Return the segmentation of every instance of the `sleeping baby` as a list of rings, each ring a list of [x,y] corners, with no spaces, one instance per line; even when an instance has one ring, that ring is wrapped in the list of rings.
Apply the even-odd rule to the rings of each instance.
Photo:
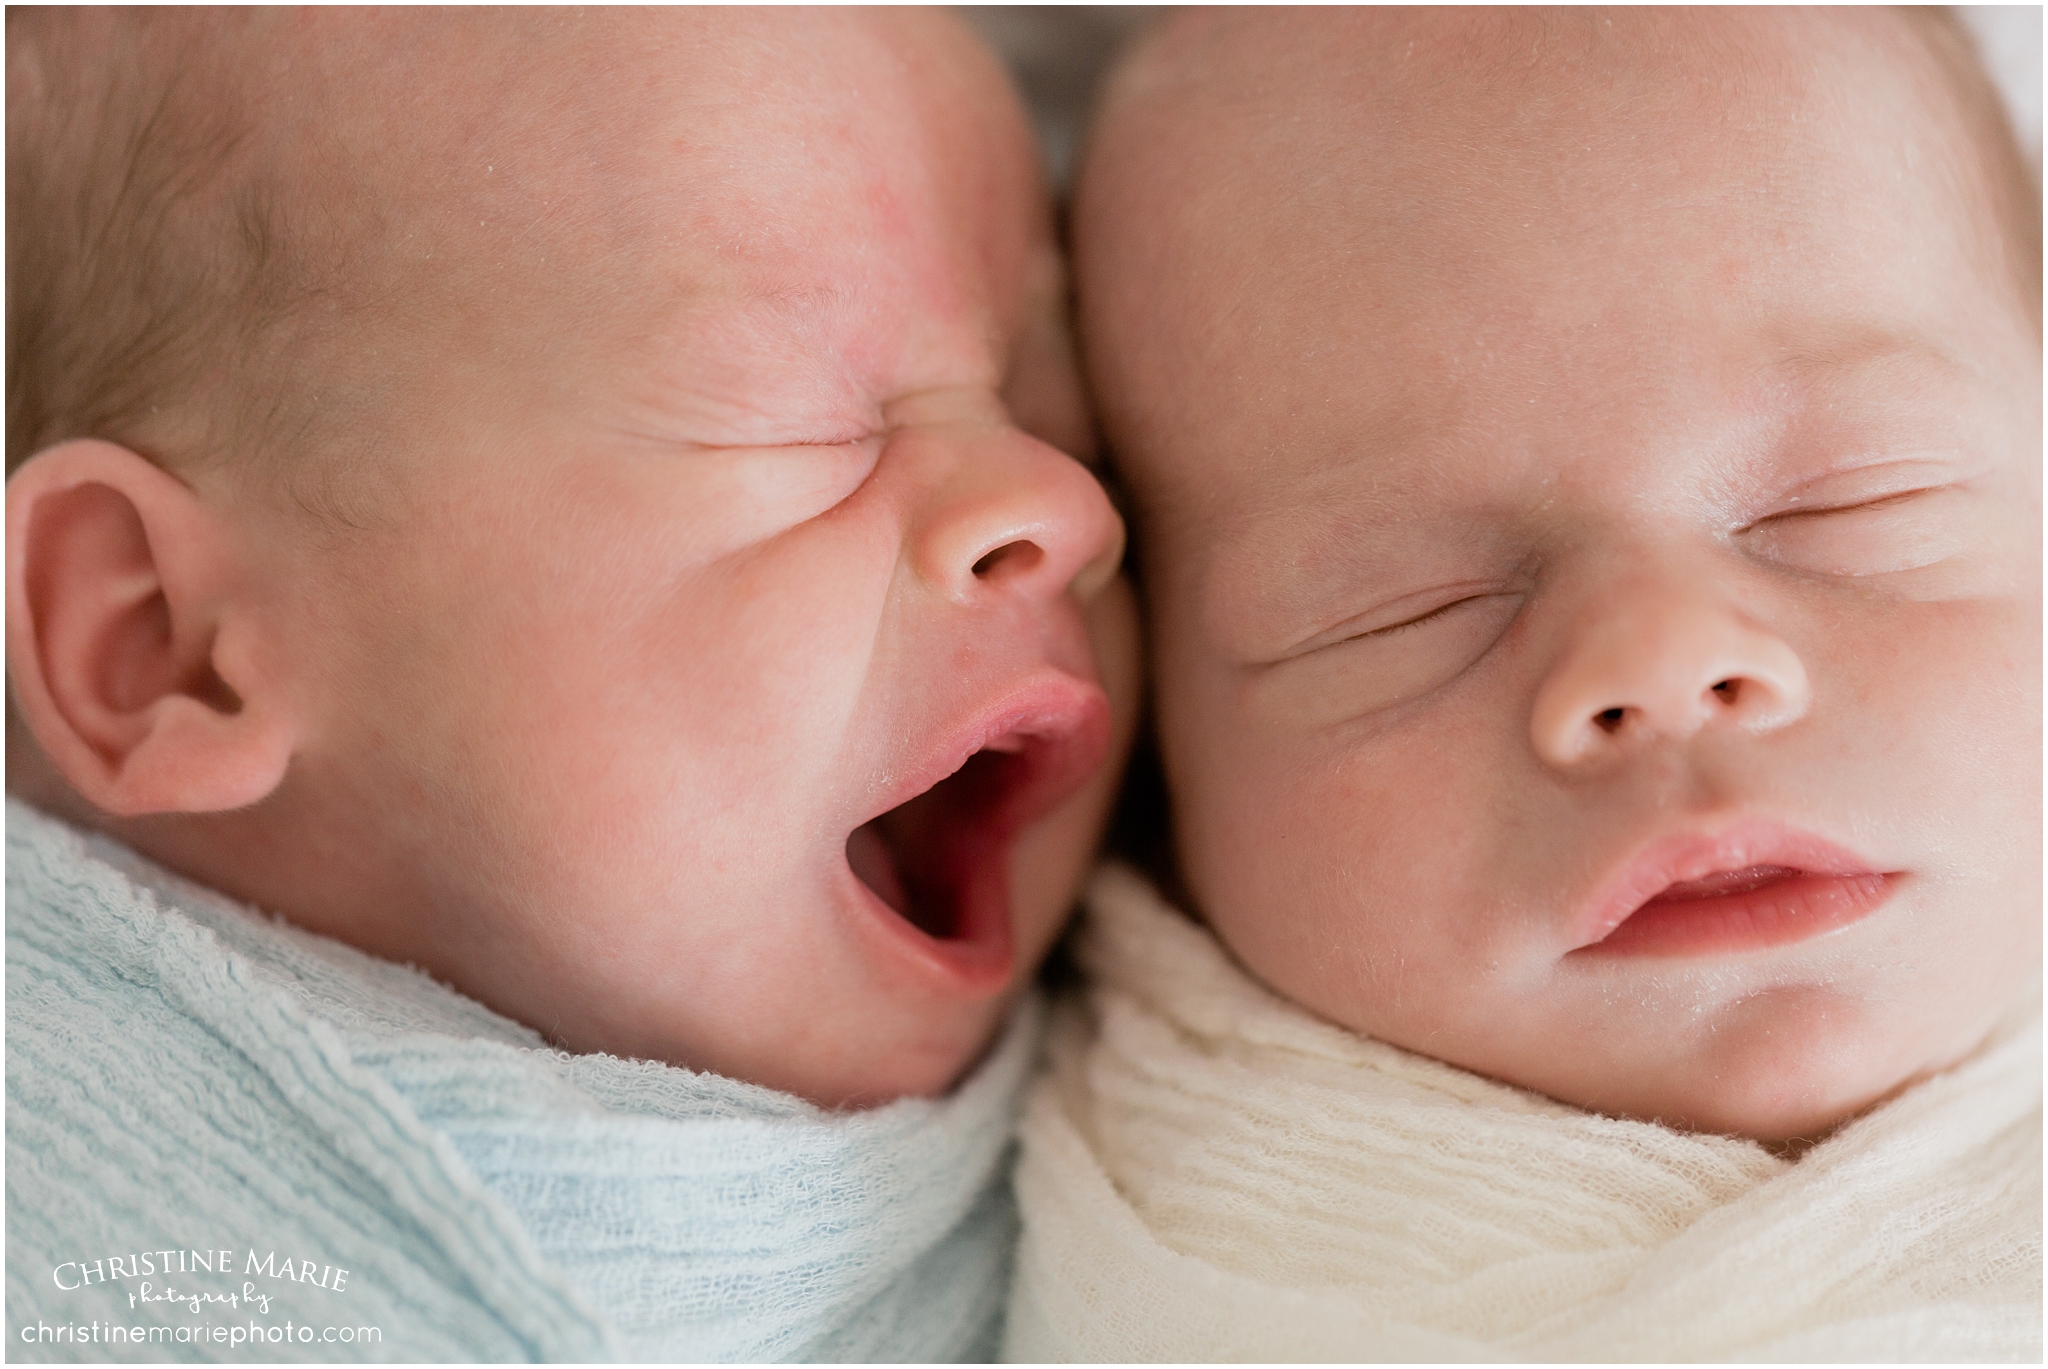
[[[1080,950],[1087,1000],[1055,1025],[1052,1069],[1027,1106],[1019,1187],[1025,1224],[1006,1353],[1027,1360],[2040,1358],[2040,248],[2038,208],[1996,101],[1951,22],[1930,12],[1322,12],[1184,13],[1148,41],[1114,81],[1078,187],[1075,234],[1083,346],[1112,452],[1131,491],[1176,866],[1156,887],[1121,867],[1098,880]]]
[[[1090,428],[1062,325],[1062,276],[1029,132],[996,62],[944,12],[277,12],[11,12],[8,21],[8,614],[8,1165],[8,1308],[16,1355],[454,1359],[955,1358],[992,1353],[1015,1228],[1003,1164],[1036,1021],[1023,994],[1093,853],[1135,687],[1120,519],[1081,463]]]

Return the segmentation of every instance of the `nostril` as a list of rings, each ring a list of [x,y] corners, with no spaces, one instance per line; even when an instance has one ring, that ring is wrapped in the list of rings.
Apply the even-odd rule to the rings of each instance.
[[[1617,732],[1624,721],[1625,709],[1617,706],[1609,708],[1595,715],[1594,721],[1604,731],[1610,734]]]
[[[1712,692],[1723,704],[1732,705],[1738,702],[1740,691],[1740,680],[1731,677],[1720,681],[1711,686]]]
[[[1045,552],[1036,544],[1028,540],[1019,540],[1004,544],[986,553],[974,563],[972,569],[975,576],[986,579],[1026,572],[1036,567],[1044,558]]]

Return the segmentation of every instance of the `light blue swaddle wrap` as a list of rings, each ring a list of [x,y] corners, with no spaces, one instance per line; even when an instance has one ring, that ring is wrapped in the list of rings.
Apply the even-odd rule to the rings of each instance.
[[[1012,1121],[1036,1040],[1037,1007],[1022,1009],[988,1059],[950,1097],[835,1115],[773,1090],[659,1064],[555,1052],[533,1033],[415,972],[264,917],[11,800],[7,820],[7,1335],[15,1359],[948,1360],[988,1358],[994,1351],[1016,1228],[1007,1185]]]

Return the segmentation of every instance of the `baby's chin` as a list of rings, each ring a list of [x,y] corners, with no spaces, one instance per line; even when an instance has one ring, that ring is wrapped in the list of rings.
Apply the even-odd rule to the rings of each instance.
[[[757,1081],[830,1110],[852,1110],[883,1106],[902,1099],[934,1099],[944,1096],[971,1074],[997,1041],[1011,999],[1007,997],[984,1005],[942,1038],[891,1051],[881,1048],[870,1057],[821,1074],[806,1062],[784,1071],[768,1070]]]
[[[1608,1060],[1580,1074],[1560,1078],[1541,1071],[1510,1080],[1566,1103],[1606,1115],[1657,1123],[1688,1131],[1728,1135],[1793,1150],[1819,1140],[1925,1078],[1956,1063],[1984,1041],[1997,1017],[1996,1010],[1952,1025],[1940,1042],[1881,1002],[1849,997],[1825,986],[1807,985],[1752,993],[1712,1014],[1710,1029],[1690,1033],[1667,1055]]]
[[[976,1002],[943,1005],[874,1002],[858,1013],[811,1013],[810,1031],[751,1046],[730,1041],[721,1048],[660,1054],[628,1051],[615,1053],[662,1058],[686,1068],[722,1075],[791,1095],[828,1110],[854,1110],[883,1106],[904,1098],[943,1097],[969,1076],[999,1040],[1018,994],[1014,989]],[[789,1003],[790,1016],[807,1015],[802,1003]],[[558,1042],[571,1050],[594,1049],[588,1043]]]

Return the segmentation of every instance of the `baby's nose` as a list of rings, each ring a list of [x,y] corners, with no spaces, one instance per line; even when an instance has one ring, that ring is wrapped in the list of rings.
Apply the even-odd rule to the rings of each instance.
[[[990,591],[1050,601],[1070,590],[1085,601],[1110,581],[1121,559],[1125,527],[1098,482],[1078,461],[1008,425],[940,425],[914,439],[934,446],[923,462],[932,481],[914,532],[913,558],[920,574],[949,598],[966,603]]]
[[[1653,738],[1683,739],[1709,727],[1736,727],[1755,733],[1782,727],[1805,715],[1811,693],[1801,659],[1782,638],[1711,594],[1668,577],[1627,585],[1590,606],[1538,693],[1532,712],[1531,739],[1541,759],[1568,770],[1628,751]]]

